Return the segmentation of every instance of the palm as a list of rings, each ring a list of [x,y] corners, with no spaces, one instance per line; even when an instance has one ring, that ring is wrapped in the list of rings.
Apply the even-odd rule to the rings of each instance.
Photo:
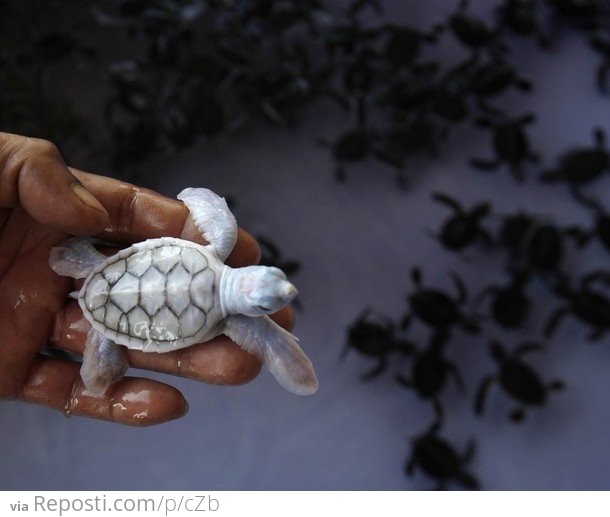
[[[20,379],[16,376],[29,371],[40,350],[48,341],[54,326],[56,315],[60,313],[65,303],[70,284],[69,280],[55,274],[48,266],[47,262],[50,249],[64,238],[64,234],[46,227],[34,221],[20,208],[0,210],[0,248],[2,252],[0,260],[0,291],[2,295],[0,305],[0,326],[5,344],[4,353],[11,352],[13,362],[18,362],[20,371],[8,371],[9,377],[0,377],[0,392],[4,395],[10,395],[9,391],[18,387]]]
[[[103,397],[93,397],[84,390],[79,376],[79,363],[41,356],[40,351],[47,344],[78,354],[82,354],[88,328],[77,302],[67,296],[76,287],[73,280],[56,274],[48,265],[49,250],[67,238],[68,234],[41,223],[30,216],[32,205],[25,211],[17,201],[6,206],[18,206],[14,208],[0,208],[0,392],[0,398],[16,398],[62,410],[66,414],[89,416],[135,425],[149,425],[175,418],[183,414],[187,406],[180,392],[167,384],[144,378],[126,377],[111,386]],[[102,239],[125,243],[166,235],[196,238],[197,231],[190,232],[185,222],[187,212],[182,203],[108,178],[72,171],[100,201],[108,213],[110,223],[100,235]],[[221,336],[210,342],[163,354],[147,354],[130,350],[129,361],[132,366],[219,384],[238,384],[248,381],[258,374],[261,363],[225,338]],[[62,212],[61,204],[45,197],[44,187],[37,195],[46,203],[44,217],[57,219],[73,228],[68,231],[83,234],[91,233],[91,222]],[[256,262],[258,254],[257,243],[241,230],[238,242],[229,260],[236,265],[248,265]],[[276,318],[286,327],[291,326],[291,312],[283,310]],[[36,195],[33,190],[24,191],[29,196]]]

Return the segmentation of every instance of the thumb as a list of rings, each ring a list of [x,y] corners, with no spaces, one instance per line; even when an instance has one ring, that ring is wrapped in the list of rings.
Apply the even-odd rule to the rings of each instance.
[[[100,203],[69,170],[56,147],[50,142],[13,135],[0,132],[0,207],[21,207],[36,221],[60,231],[76,235],[90,235],[100,232],[109,224],[108,213]]]

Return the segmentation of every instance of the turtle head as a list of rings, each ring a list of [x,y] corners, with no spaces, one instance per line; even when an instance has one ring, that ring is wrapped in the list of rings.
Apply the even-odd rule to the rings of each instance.
[[[287,279],[283,271],[275,267],[259,266],[250,266],[232,270],[229,291],[225,293],[228,313],[242,314],[254,317],[275,312],[289,303],[297,295],[297,289]]]

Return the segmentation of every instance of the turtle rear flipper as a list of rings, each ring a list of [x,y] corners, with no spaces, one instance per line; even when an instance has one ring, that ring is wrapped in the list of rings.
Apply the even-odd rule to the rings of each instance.
[[[100,333],[93,329],[88,332],[80,374],[86,389],[92,396],[102,396],[111,384],[121,379],[129,366],[126,355],[126,350],[123,346],[115,344],[112,340],[103,337]]]
[[[52,248],[49,257],[49,265],[58,275],[67,276],[78,279],[87,277],[89,273],[95,266],[104,261],[106,257],[94,248],[90,242],[84,239],[76,238],[72,238],[64,243],[62,246]]]
[[[254,317],[249,317],[241,315],[231,315],[226,318],[222,332],[246,351],[254,355],[263,362],[279,383],[290,392],[301,395],[313,394],[318,388],[318,382],[312,364],[297,343],[297,338],[273,322],[268,316]]]

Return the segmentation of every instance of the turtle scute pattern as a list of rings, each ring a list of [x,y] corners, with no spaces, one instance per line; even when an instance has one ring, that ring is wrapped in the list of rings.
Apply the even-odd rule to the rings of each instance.
[[[202,253],[194,248],[163,244],[149,249],[144,249],[122,258],[117,254],[117,259],[92,276],[85,291],[84,301],[94,320],[121,334],[151,342],[171,342],[196,335],[206,324],[207,317],[214,306],[215,284],[215,273]]]

